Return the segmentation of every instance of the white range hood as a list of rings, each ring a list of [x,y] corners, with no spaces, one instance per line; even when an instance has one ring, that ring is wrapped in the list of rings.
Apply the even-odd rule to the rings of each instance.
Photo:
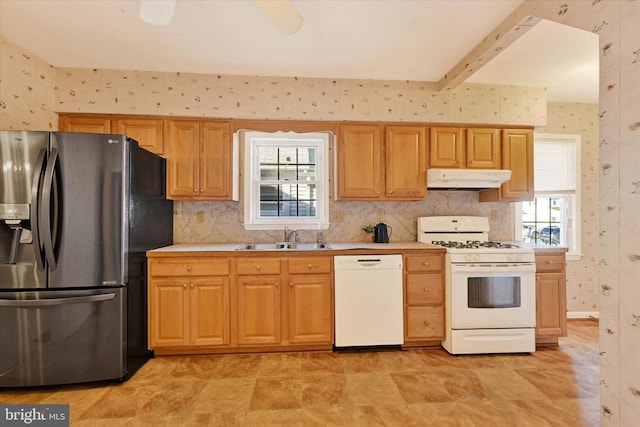
[[[476,190],[492,188],[498,188],[504,182],[509,180],[511,176],[511,170],[483,169],[427,169],[427,188],[436,189],[459,189]]]

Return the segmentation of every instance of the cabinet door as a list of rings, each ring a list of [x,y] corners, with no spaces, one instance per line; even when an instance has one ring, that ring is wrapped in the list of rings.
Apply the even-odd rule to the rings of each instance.
[[[502,165],[504,169],[510,169],[512,173],[510,181],[504,183],[501,187],[501,199],[504,201],[523,201],[532,200],[534,196],[534,181],[533,158],[534,153],[533,140],[533,130],[518,130],[504,129],[502,137]]]
[[[170,120],[167,124],[167,142],[169,146],[168,159],[167,188],[168,198],[191,198],[196,197],[200,194],[199,171],[199,122],[190,120]]]
[[[253,277],[238,277],[237,286],[237,321],[238,345],[260,345],[279,344],[281,340],[280,278],[267,276]]]
[[[189,302],[188,297],[188,279],[181,280],[177,279],[169,280],[152,280],[149,289],[149,348],[183,346],[189,344],[189,328],[187,315]]]
[[[465,151],[465,147],[463,141],[463,134],[461,128],[451,127],[430,127],[429,154],[429,167],[434,168],[460,168],[464,167]]]
[[[217,346],[229,344],[229,278],[217,277],[215,278],[203,278],[193,279],[189,281],[190,305],[190,344],[197,346]]]
[[[289,340],[291,344],[312,343],[333,343],[332,324],[331,277],[326,275],[306,275],[304,276],[290,276],[288,299],[288,324]]]
[[[536,273],[536,336],[566,336],[566,291],[565,274],[561,273]]]
[[[383,154],[381,145],[382,127],[374,125],[349,125],[340,127],[337,145],[337,200],[365,200],[378,199],[383,196],[382,191],[384,172]]]
[[[385,198],[390,199],[426,199],[426,159],[425,128],[416,126],[387,126],[385,136]]]
[[[500,146],[500,133],[498,129],[488,128],[470,128],[466,130],[466,168],[485,169],[498,169],[501,167]]]
[[[124,134],[137,141],[140,147],[159,155],[163,155],[163,140],[164,136],[163,129],[163,119],[133,118],[125,118],[113,121],[111,128],[112,133]]]
[[[77,117],[62,115],[59,116],[59,130],[62,132],[98,133],[103,133],[107,134],[111,133],[111,121],[109,118],[99,117]]]
[[[204,122],[202,125],[202,139],[200,147],[200,181],[199,196],[211,200],[230,200],[232,196],[232,142],[230,137],[229,126],[229,122]]]

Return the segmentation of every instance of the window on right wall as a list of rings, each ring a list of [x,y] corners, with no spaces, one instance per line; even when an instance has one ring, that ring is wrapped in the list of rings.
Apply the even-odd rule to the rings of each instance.
[[[534,201],[515,203],[515,229],[516,239],[525,242],[549,246],[560,246],[568,248],[567,259],[579,259],[581,255],[580,238],[580,136],[560,134],[534,134]]]

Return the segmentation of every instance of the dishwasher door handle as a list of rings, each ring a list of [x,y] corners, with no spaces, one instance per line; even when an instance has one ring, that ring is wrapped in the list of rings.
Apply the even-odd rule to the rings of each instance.
[[[368,267],[372,267],[377,266],[381,263],[381,259],[358,259],[357,262],[358,262],[358,266]]]

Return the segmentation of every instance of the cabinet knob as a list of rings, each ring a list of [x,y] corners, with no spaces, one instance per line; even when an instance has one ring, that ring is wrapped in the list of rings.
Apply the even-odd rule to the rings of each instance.
[[[186,283],[182,285],[183,288],[187,288],[187,284]]]
[[[308,269],[312,269],[313,267],[313,265],[311,264],[309,264],[307,265]]]
[[[424,321],[424,326],[427,327],[431,324],[427,321]]]
[[[280,285],[279,281],[278,283],[277,281],[275,284],[276,287],[279,287]]]
[[[187,264],[186,269],[189,273],[192,269],[193,268],[189,265],[188,266]]]
[[[424,262],[423,264],[426,268],[429,264],[428,262]]]
[[[379,196],[380,195],[380,191],[376,191],[376,195]]]
[[[290,287],[293,287],[294,285],[293,281],[292,283],[291,281],[289,284]]]
[[[429,290],[430,289],[426,288],[425,287],[424,292],[429,292]]]
[[[547,263],[551,265],[551,264],[555,263],[551,260],[548,260]]]
[[[205,192],[204,191],[201,187],[200,192],[201,193]]]
[[[257,271],[261,270],[261,266],[260,265],[256,265],[256,270],[259,270]]]
[[[194,193],[198,193],[198,189],[196,188],[194,188],[193,191]]]
[[[390,195],[394,192],[391,190],[389,190],[388,193]]]
[[[196,286],[192,283],[191,285],[190,283],[190,287],[193,288]]]

